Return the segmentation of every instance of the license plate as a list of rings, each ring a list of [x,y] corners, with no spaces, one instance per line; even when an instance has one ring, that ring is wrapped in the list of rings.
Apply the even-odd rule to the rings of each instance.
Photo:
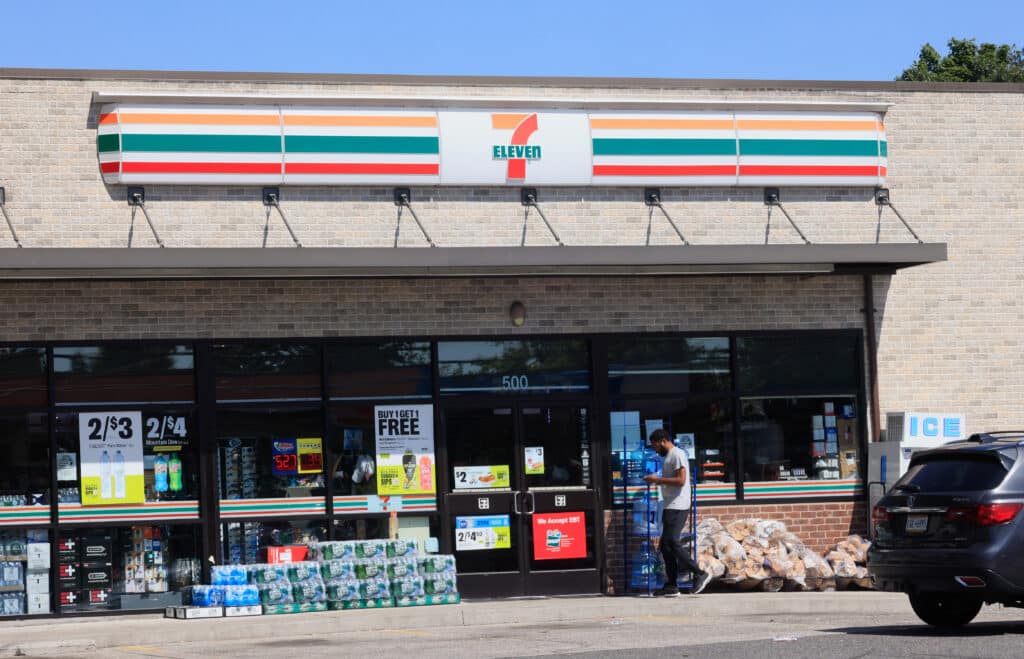
[[[908,514],[906,520],[905,531],[908,533],[922,533],[928,530],[928,515],[924,514]]]

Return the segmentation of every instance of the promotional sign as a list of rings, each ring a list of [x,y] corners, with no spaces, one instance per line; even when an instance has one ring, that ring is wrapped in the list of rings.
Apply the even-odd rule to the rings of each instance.
[[[696,460],[695,443],[695,433],[676,433],[674,442],[676,446],[686,454],[688,461],[692,463]]]
[[[508,465],[492,465],[488,466],[470,466],[453,468],[455,489],[502,488],[510,488],[510,469]]]
[[[377,495],[400,495],[433,494],[436,488],[433,424],[433,405],[386,405],[374,407],[377,471]]]
[[[97,505],[145,503],[143,444],[143,428],[141,412],[122,412],[79,413],[79,443],[81,480],[80,484],[82,505]]]
[[[283,476],[298,474],[298,459],[296,449],[296,441],[293,439],[275,439],[271,441],[272,455],[272,474],[275,476]]]
[[[533,530],[534,560],[545,560],[583,558],[587,556],[585,514],[581,512],[561,512],[557,513],[537,513],[532,516]]]
[[[188,417],[183,415],[163,415],[161,416],[147,416],[144,420],[145,431],[144,440],[144,445],[148,452],[180,452],[189,442]]]
[[[101,106],[97,126],[97,152],[101,172],[107,184],[144,184],[357,185],[376,184],[524,186],[639,186],[643,185],[760,186],[769,184],[883,186],[887,168],[887,143],[881,115],[875,112],[767,112],[658,110],[627,112],[537,108],[439,109],[428,107],[400,109],[278,105],[270,103],[245,105],[113,103]]]
[[[298,438],[296,441],[296,449],[298,460],[298,473],[303,474],[321,473],[323,470],[323,447],[321,438]]]
[[[323,472],[323,447],[321,438],[298,438],[296,439],[276,439],[272,441],[272,473],[276,476],[319,473]]]
[[[494,515],[492,516],[476,516],[456,517],[455,532],[455,551],[468,551],[511,548],[510,515]]]
[[[961,414],[927,413],[907,413],[904,423],[902,441],[911,444],[918,442],[928,446],[933,445],[937,442],[944,443],[965,439],[965,416]]]
[[[544,447],[524,447],[525,459],[525,473],[528,475],[543,475],[545,470],[544,459]]]

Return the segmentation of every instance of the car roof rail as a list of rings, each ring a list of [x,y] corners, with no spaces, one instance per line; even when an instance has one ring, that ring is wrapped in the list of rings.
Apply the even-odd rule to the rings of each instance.
[[[985,443],[993,442],[1012,438],[1014,435],[1024,440],[1024,430],[1007,430],[1005,431],[992,431],[972,434],[967,440],[968,442]]]

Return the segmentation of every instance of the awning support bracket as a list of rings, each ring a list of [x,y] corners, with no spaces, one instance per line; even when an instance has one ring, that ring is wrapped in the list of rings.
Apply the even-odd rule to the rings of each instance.
[[[437,246],[428,233],[411,205],[411,190],[408,188],[394,188],[393,193],[394,202],[398,209],[398,214],[395,237],[395,247],[398,247],[398,242],[401,216],[403,208],[407,208],[431,248],[436,248]]]
[[[157,243],[160,248],[165,248],[166,246],[159,236],[145,206],[145,191],[143,187],[136,187],[132,186],[127,188],[127,202],[132,209],[131,214],[131,222],[129,231],[128,246],[131,247],[134,228],[135,217],[138,209],[141,209],[149,227]]]
[[[2,212],[13,239],[18,248],[22,248],[23,246],[10,219],[6,209],[6,196],[4,187],[0,187],[0,212]]]
[[[649,208],[649,219],[647,237],[647,244],[650,244],[650,233],[654,207],[658,208],[670,224],[681,241],[684,246],[689,246],[690,244],[681,232],[671,217],[662,205],[660,189],[656,188],[644,188],[644,202]]]
[[[540,216],[549,231],[555,240],[558,246],[564,247],[564,244],[551,224],[548,220],[538,204],[537,188],[521,188],[521,203],[525,208],[523,234],[521,246],[525,246],[526,230],[529,212],[529,208],[534,208]]]
[[[781,202],[780,193],[778,188],[764,188],[764,203],[768,208],[768,217],[765,236],[765,244],[768,244],[769,233],[770,229],[771,211],[773,207],[778,207],[805,244],[811,244],[811,242],[800,229],[786,210]]]
[[[263,203],[266,208],[267,215],[264,229],[263,246],[266,247],[269,230],[269,220],[271,212],[271,208],[275,208],[280,216],[296,247],[301,249],[303,246],[292,229],[280,205],[280,192],[279,188],[273,187],[267,187],[262,189],[262,195]]]
[[[879,219],[876,234],[876,244],[879,240],[881,225],[882,207],[889,207],[909,232],[919,244],[923,244],[923,241],[916,233],[895,207],[891,203],[890,193],[888,188],[876,187],[874,195],[875,202],[878,207]]]

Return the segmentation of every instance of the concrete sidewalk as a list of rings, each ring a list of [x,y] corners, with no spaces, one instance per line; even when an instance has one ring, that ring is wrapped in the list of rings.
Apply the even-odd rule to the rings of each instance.
[[[166,619],[155,614],[15,621],[0,622],[0,656],[50,656],[60,654],[79,654],[120,646],[145,646],[157,640],[183,642],[264,638],[299,638],[360,631],[524,624],[671,615],[708,618],[737,616],[822,614],[837,615],[847,614],[904,615],[911,611],[905,594],[851,591],[826,593],[717,593],[666,600],[637,597],[563,597],[468,601],[455,605],[325,612],[252,617],[188,620]]]

